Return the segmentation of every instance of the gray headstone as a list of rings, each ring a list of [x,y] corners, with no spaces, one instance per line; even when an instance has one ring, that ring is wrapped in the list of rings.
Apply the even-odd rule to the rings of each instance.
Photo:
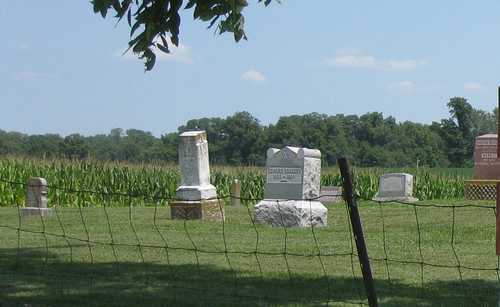
[[[181,184],[176,191],[177,198],[181,200],[199,200],[217,198],[216,188],[210,184],[210,175],[208,149],[208,144],[205,131],[189,131],[181,134],[178,152],[179,156],[179,162],[181,173]]]
[[[265,223],[275,226],[294,227],[327,226],[327,209],[317,200],[320,195],[321,152],[316,149],[300,148],[287,146],[281,149],[271,148],[267,151],[266,170],[266,182],[264,194],[265,199],[259,202],[255,207],[254,215],[256,223]]]
[[[21,212],[23,216],[36,215],[40,215],[44,216],[50,214],[51,210],[50,208],[47,208],[47,183],[44,178],[36,177],[31,177],[27,179],[26,188],[26,200],[25,207],[21,208]]]
[[[379,201],[403,201],[408,202],[419,201],[412,196],[413,192],[413,177],[411,174],[403,173],[389,173],[381,176],[379,180],[379,191],[372,200]]]
[[[316,149],[300,148],[287,146],[280,150],[275,148],[271,148],[267,151],[266,170],[266,182],[264,194],[264,198],[269,199],[285,199],[292,200],[313,199],[320,196],[321,152]]]

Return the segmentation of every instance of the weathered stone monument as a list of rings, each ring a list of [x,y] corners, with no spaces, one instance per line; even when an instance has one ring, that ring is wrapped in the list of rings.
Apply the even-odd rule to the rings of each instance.
[[[314,149],[291,147],[288,146],[281,149],[271,148],[267,151],[266,170],[266,182],[264,194],[265,199],[261,201],[256,205],[254,210],[255,222],[260,223],[266,223],[273,226],[296,227],[327,226],[327,208],[320,203],[317,199],[320,195],[321,154],[319,150]]]
[[[497,160],[497,134],[487,134],[476,137],[475,141],[474,154],[474,179],[483,180],[493,180],[500,179],[500,161]]]
[[[375,201],[391,201],[414,202],[419,200],[412,196],[413,192],[413,177],[411,174],[403,173],[389,173],[382,175],[379,179],[379,188],[378,192],[373,199]]]
[[[21,216],[29,216],[33,215],[40,216],[46,216],[52,213],[52,209],[47,207],[47,183],[44,178],[36,177],[31,177],[27,179],[26,190],[26,194],[25,207],[21,208]]]
[[[181,176],[181,185],[177,188],[176,193],[177,200],[170,203],[172,219],[190,219],[213,220],[220,220],[224,219],[224,209],[223,201],[218,201],[216,188],[210,184],[210,176],[208,150],[208,144],[205,131],[189,131],[181,134],[178,151]]]

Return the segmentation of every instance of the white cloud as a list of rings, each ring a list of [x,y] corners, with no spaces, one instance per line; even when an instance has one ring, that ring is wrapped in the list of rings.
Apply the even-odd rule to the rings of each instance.
[[[486,88],[487,87],[482,84],[478,82],[468,82],[464,83],[464,90],[467,92],[481,92],[485,91]]]
[[[356,49],[341,49],[336,52],[335,56],[324,59],[324,63],[329,66],[360,68],[391,71],[399,72],[404,71],[412,71],[416,69],[420,66],[428,64],[427,60],[407,59],[400,60],[398,59],[391,59],[385,60],[379,59],[372,55],[366,54]]]
[[[152,48],[156,56],[156,61],[170,61],[182,63],[187,64],[193,64],[194,62],[192,55],[192,50],[189,46],[179,43],[177,47],[167,38],[168,46],[170,53],[166,53],[162,51],[155,47]],[[130,49],[125,53],[128,48],[124,48],[117,52],[117,55],[126,60],[138,60],[138,55],[134,54]]]
[[[387,85],[387,90],[390,94],[395,95],[410,95],[414,94],[417,88],[415,83],[411,81],[397,81],[399,82],[394,82]]]
[[[368,55],[363,55],[360,51],[353,49],[344,49],[337,51],[335,57],[325,58],[325,63],[330,66],[348,67],[367,68],[373,68],[377,65],[377,61],[375,57]]]
[[[165,53],[157,49],[154,51],[157,56],[157,60],[162,61],[173,61],[188,64],[193,64],[194,62],[191,51],[191,47],[183,44],[179,43],[178,47],[175,47],[172,43],[169,47],[170,53]]]
[[[31,71],[24,71],[20,72],[17,72],[12,75],[13,80],[18,81],[37,81],[50,79],[54,77],[54,75],[42,73],[39,73]]]
[[[257,82],[262,82],[267,80],[267,77],[262,73],[256,70],[252,69],[250,69],[242,74],[240,78],[241,80]]]

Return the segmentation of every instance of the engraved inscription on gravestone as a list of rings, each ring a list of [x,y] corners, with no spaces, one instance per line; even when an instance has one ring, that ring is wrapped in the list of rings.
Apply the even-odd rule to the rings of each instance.
[[[267,183],[281,183],[298,184],[302,183],[302,168],[274,167],[268,167],[267,170]]]

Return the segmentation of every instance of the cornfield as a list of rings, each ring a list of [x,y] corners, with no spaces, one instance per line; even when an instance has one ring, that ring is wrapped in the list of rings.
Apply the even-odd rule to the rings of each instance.
[[[89,206],[100,204],[104,201],[113,206],[124,205],[124,195],[134,195],[134,205],[147,205],[157,201],[175,198],[175,190],[181,179],[176,165],[156,164],[132,164],[92,161],[44,160],[5,158],[0,160],[0,178],[11,182],[25,182],[28,177],[36,176],[45,178],[49,184],[48,203],[56,203],[61,206]],[[439,199],[463,199],[463,181],[471,176],[471,169],[430,169],[426,168],[410,169],[353,168],[353,175],[356,192],[359,198],[367,200],[372,198],[378,190],[378,177],[384,173],[393,172],[406,172],[414,175],[414,196],[422,200]],[[258,199],[263,198],[265,178],[263,168],[253,167],[211,167],[211,181],[217,188],[220,197],[230,195],[230,184],[237,177],[241,183],[241,198]],[[23,204],[25,192],[23,186],[0,182],[0,206]],[[341,185],[340,172],[335,168],[322,169],[321,185]],[[65,190],[81,191],[76,198],[73,193],[65,193]],[[105,200],[99,193],[107,195]],[[85,193],[85,191],[92,191],[98,193]],[[117,193],[116,197],[108,196]],[[51,190],[51,186],[59,188]]]

